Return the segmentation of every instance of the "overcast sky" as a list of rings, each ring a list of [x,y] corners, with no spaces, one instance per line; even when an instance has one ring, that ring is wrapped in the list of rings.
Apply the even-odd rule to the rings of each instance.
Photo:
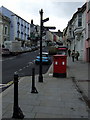
[[[40,25],[40,16],[39,12],[42,8],[43,10],[43,19],[47,18],[48,16],[50,20],[43,24],[46,26],[55,26],[56,28],[56,32],[59,28],[62,32],[65,27],[66,27],[68,22],[76,11],[77,11],[77,8],[81,7],[85,2],[85,0],[0,0],[0,8],[2,5],[10,10],[24,19],[30,23],[32,18],[34,22],[34,24],[38,25],[36,24]]]

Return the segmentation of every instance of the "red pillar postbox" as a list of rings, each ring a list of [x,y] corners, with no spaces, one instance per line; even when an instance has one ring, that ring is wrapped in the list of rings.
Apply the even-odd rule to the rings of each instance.
[[[66,74],[67,61],[67,56],[65,55],[54,55],[53,58],[53,62],[54,60],[53,65],[53,77],[66,77],[67,75],[66,76],[67,72]]]

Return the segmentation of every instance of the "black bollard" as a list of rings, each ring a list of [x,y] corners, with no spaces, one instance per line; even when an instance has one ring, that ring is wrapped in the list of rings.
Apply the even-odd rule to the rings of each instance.
[[[23,113],[19,106],[18,105],[18,74],[16,72],[14,75],[14,101],[13,114],[12,118],[21,119],[25,118],[24,117]]]
[[[35,86],[35,68],[32,68],[32,88],[31,93],[38,93],[38,92]]]

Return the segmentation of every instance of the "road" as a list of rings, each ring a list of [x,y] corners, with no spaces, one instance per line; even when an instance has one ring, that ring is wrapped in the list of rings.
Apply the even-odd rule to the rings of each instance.
[[[37,55],[38,55],[39,51],[40,50],[38,50],[34,51],[25,53],[15,56],[13,56],[5,58],[2,59],[2,83],[0,84],[4,84],[13,83],[10,81],[13,81],[13,77],[15,72],[18,72],[19,77],[26,76],[31,76],[32,72],[32,68],[35,67],[35,74],[38,74],[39,72],[39,65],[35,65],[34,60],[35,60]],[[46,73],[50,66],[51,65],[43,65],[43,74]],[[47,51],[47,48],[43,48],[43,51]]]

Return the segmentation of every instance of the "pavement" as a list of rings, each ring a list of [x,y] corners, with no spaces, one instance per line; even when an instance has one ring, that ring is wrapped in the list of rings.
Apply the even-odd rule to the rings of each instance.
[[[89,111],[90,111],[87,101],[89,101],[88,90],[89,92],[88,85],[90,81],[89,80],[89,74],[88,76],[89,70],[89,64],[85,62],[81,61],[78,61],[72,62],[71,58],[68,58],[67,63],[67,77],[65,78],[61,78],[53,77],[53,63],[50,67],[47,73],[43,75],[43,82],[38,82],[38,75],[34,77],[36,82],[35,85],[38,92],[37,94],[33,93],[31,93],[32,87],[32,77],[30,76],[20,78],[19,81],[18,89],[19,94],[18,98],[19,106],[25,116],[24,118],[29,118],[27,119],[34,118],[62,118],[77,118],[80,120],[85,120],[89,118]],[[3,119],[3,120],[7,118],[9,119],[12,118],[13,114],[14,88],[14,86],[12,85],[3,92],[0,95],[1,100],[2,104],[0,104],[0,107],[2,107],[2,110],[1,115]]]

